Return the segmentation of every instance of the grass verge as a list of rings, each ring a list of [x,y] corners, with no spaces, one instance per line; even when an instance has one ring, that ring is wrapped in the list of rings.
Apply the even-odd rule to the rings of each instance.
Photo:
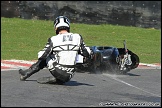
[[[87,46],[106,46],[123,47],[123,40],[126,40],[127,44],[127,48],[129,49],[138,55],[141,63],[161,63],[161,30],[152,29],[152,28],[148,29],[142,28],[113,25],[106,24],[96,25],[81,24],[71,23],[71,32],[76,33],[78,33],[82,35]],[[55,31],[53,29],[53,21],[37,20],[30,20],[15,18],[5,18],[1,17],[1,60],[11,59],[26,60],[36,60],[38,51],[44,48],[44,46],[46,43],[48,38],[55,35]]]

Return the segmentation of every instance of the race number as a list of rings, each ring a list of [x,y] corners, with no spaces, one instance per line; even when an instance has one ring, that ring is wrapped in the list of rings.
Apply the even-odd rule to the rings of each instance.
[[[63,35],[63,42],[68,41],[73,41],[73,36],[71,35]]]

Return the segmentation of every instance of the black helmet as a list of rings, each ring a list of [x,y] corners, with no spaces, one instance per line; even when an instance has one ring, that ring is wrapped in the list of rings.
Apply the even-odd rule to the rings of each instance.
[[[56,34],[58,34],[60,30],[68,30],[66,31],[70,32],[70,21],[67,17],[63,16],[60,16],[56,18],[54,22],[54,27],[56,31]]]

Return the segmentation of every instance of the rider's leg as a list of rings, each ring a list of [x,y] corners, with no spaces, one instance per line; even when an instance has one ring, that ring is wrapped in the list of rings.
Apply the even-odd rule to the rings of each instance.
[[[20,80],[23,81],[25,80],[33,74],[37,72],[41,69],[43,69],[46,65],[46,64],[45,60],[41,61],[43,60],[38,60],[37,62],[32,65],[29,69],[24,70],[20,69],[19,72],[20,76]]]
[[[37,79],[37,82],[42,84],[46,84],[49,83],[47,84],[53,83],[51,84],[56,83],[56,78],[54,76],[50,76],[48,77],[42,77]],[[46,61],[47,67],[49,70],[49,71],[54,69],[53,63],[57,62],[56,61],[55,57],[53,56],[55,55],[49,55],[51,56],[47,57]]]
[[[43,84],[47,83],[51,83],[62,84],[69,81],[73,76],[75,72],[75,68],[72,66],[69,67],[65,66],[65,67],[57,63],[57,59],[55,59],[54,55],[50,55],[46,60],[47,67],[52,75],[53,76],[47,77],[43,77],[38,79],[37,82]]]

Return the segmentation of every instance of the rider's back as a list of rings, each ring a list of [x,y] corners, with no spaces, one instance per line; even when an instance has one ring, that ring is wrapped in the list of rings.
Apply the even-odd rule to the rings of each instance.
[[[78,53],[80,46],[81,42],[81,38],[79,34],[67,33],[63,34],[59,34],[55,36],[51,37],[51,40],[53,44],[52,47],[53,45],[53,51],[57,58],[57,62],[60,64],[65,65],[75,65],[76,63],[76,57]]]

